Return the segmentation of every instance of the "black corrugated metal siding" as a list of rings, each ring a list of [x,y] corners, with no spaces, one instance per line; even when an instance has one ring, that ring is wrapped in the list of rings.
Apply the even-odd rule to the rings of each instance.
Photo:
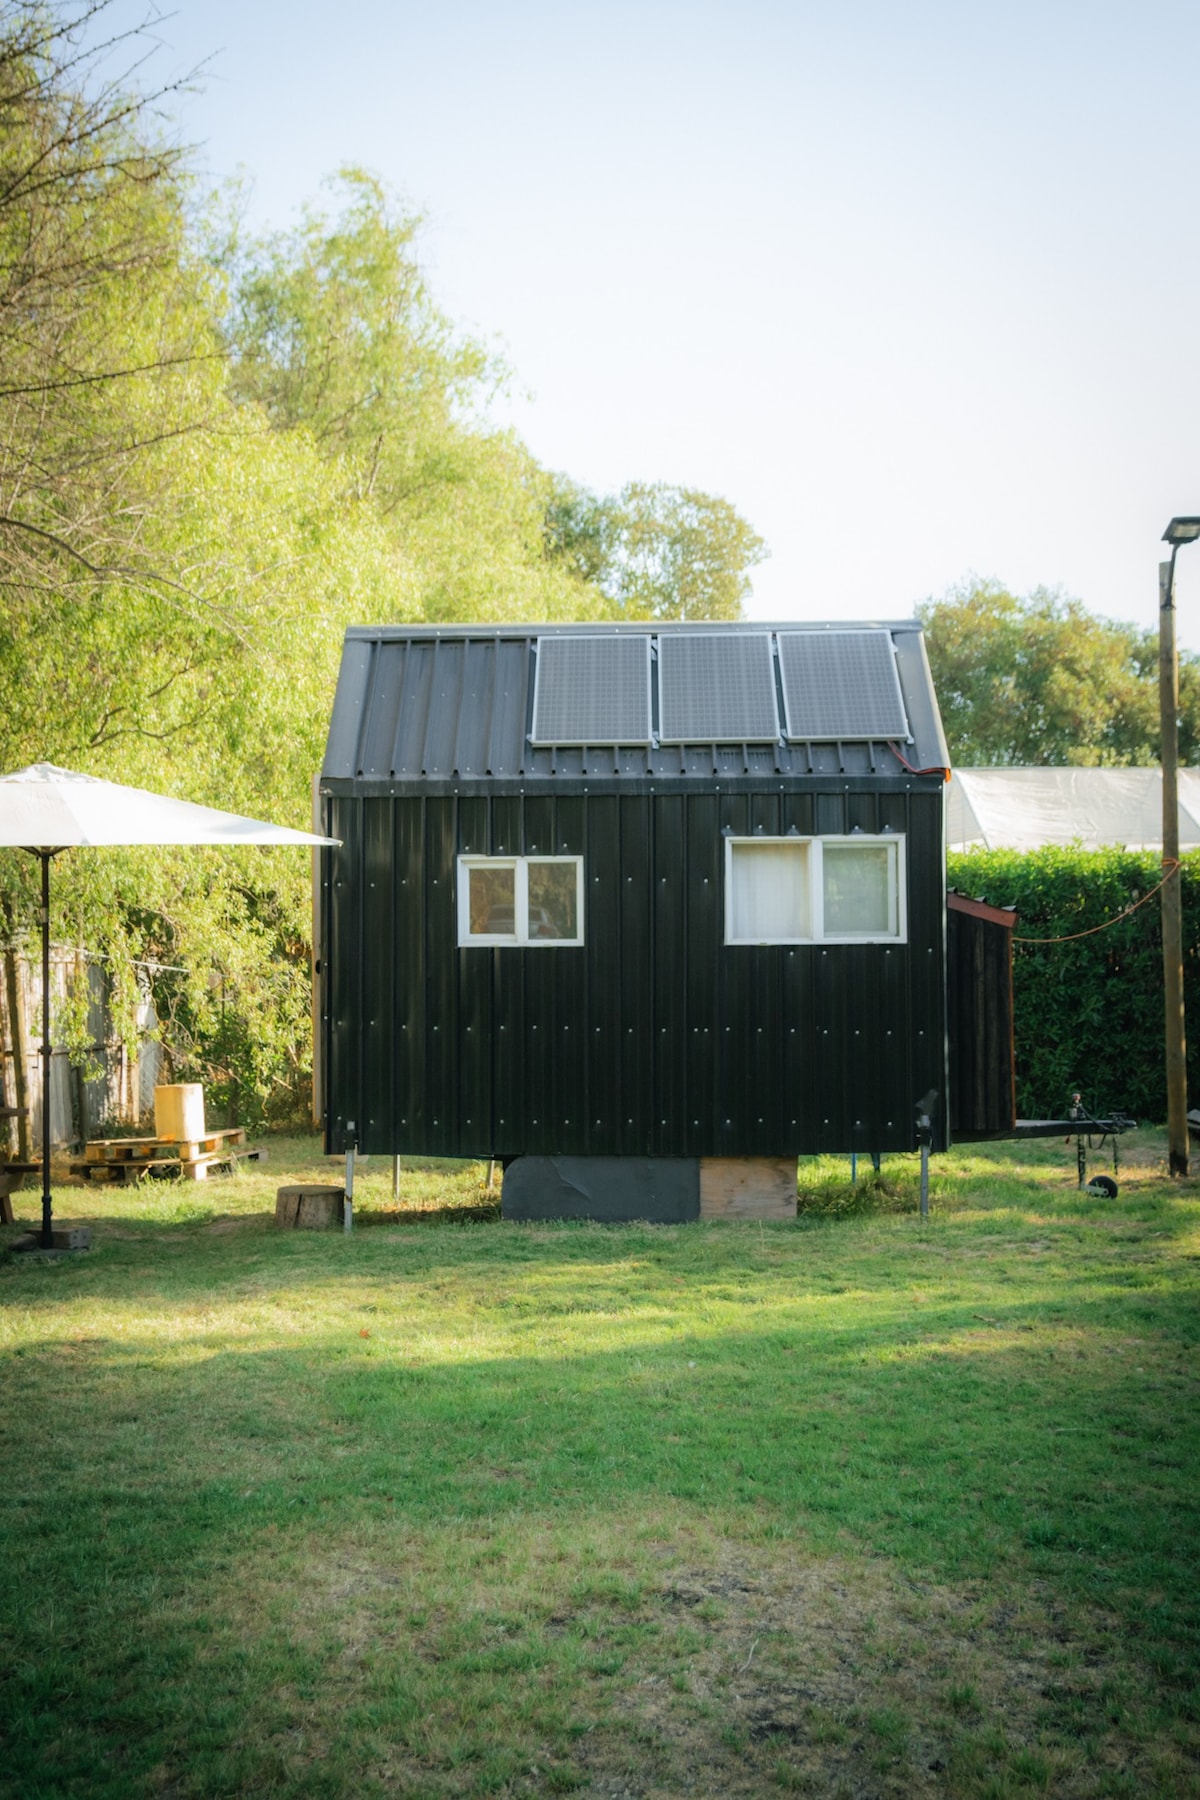
[[[865,770],[855,780],[790,782],[614,781],[593,787],[568,780],[489,790],[486,783],[394,782],[396,793],[337,779],[323,781],[324,829],[344,842],[323,859],[322,999],[328,1148],[426,1154],[757,1155],[912,1148],[915,1099],[932,1087],[946,1094],[942,787],[935,778],[873,779]],[[858,827],[907,835],[907,944],[729,947],[724,945],[724,834],[843,833]],[[578,948],[457,947],[456,855],[557,852],[584,856],[585,944]],[[457,689],[452,705],[430,653],[420,679],[442,698],[460,745],[471,696]],[[364,723],[363,742],[397,740],[398,721],[380,707]],[[470,728],[482,744],[493,730],[483,706]],[[462,752],[436,744],[438,759]],[[428,745],[429,723],[412,728]]]

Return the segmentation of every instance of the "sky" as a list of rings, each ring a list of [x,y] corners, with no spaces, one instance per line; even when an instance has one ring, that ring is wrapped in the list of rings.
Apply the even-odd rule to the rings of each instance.
[[[763,620],[899,618],[972,576],[996,577],[1015,592],[1058,587],[1105,616],[1154,624],[1162,531],[1173,513],[1200,513],[1200,359],[1193,354],[1200,292],[1200,7],[1163,0],[853,1],[687,0],[480,4],[475,0],[182,0],[156,24],[155,78],[208,64],[198,88],[176,103],[180,129],[211,179],[248,175],[250,224],[286,228],[338,167],[356,163],[379,174],[427,218],[419,252],[442,309],[501,349],[516,375],[504,412],[541,462],[604,494],[633,479],[690,485],[729,498],[767,541],[772,555],[756,572],[750,615]],[[1179,553],[1179,640],[1200,650],[1200,547]],[[110,19],[141,17],[131,0],[113,0]]]

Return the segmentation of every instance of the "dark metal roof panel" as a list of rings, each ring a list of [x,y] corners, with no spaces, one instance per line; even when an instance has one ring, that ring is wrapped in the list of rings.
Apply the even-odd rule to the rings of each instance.
[[[923,631],[918,624],[905,627],[894,627],[892,632],[896,653],[896,664],[913,742],[909,759],[915,767],[950,769],[950,760],[929,664]]]
[[[597,635],[598,629],[645,636],[747,629],[705,623],[697,626],[461,627],[444,626],[356,627],[347,632],[322,774],[325,780],[365,782],[471,779],[592,779],[901,774],[906,770],[884,741],[616,745],[534,746],[530,741],[535,644],[539,637],[570,633]],[[906,763],[921,770],[949,765],[920,626],[907,622],[889,627],[896,647],[897,669],[914,742],[903,747]],[[795,631],[792,623],[774,629]]]
[[[372,642],[348,634],[343,649],[322,773],[336,773],[350,778],[358,773],[358,748],[362,719],[370,686],[370,670],[375,647]]]

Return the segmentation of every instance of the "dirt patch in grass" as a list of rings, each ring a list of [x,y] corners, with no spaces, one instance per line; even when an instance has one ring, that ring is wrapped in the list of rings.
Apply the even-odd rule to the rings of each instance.
[[[825,1800],[915,1800],[948,1795],[1000,1800],[1043,1793],[1080,1800],[1130,1793],[1173,1795],[1200,1791],[1196,1737],[1158,1735],[1137,1709],[1147,1683],[1108,1617],[1074,1608],[1069,1621],[1035,1590],[955,1589],[908,1580],[888,1559],[823,1556],[711,1535],[700,1518],[659,1516],[653,1540],[643,1519],[562,1524],[396,1538],[394,1555],[382,1524],[369,1543],[291,1546],[279,1582],[239,1584],[241,1603],[272,1622],[307,1669],[308,1705],[277,1689],[268,1709],[301,1716],[307,1755],[339,1764],[339,1710],[366,1704],[374,1727],[354,1739],[362,1793],[427,1796],[588,1794],[602,1800],[675,1800],[682,1796],[809,1794]],[[294,1756],[283,1754],[281,1768],[295,1781]]]
[[[744,1549],[729,1544],[710,1568],[678,1569],[651,1602],[667,1646],[683,1624],[685,1649],[674,1668],[633,1672],[612,1702],[613,1717],[583,1738],[574,1756],[592,1792],[619,1800],[663,1800],[682,1794],[758,1795],[786,1791],[854,1800],[986,1792],[1047,1792],[1078,1797],[1112,1791],[1107,1777],[1133,1774],[1144,1758],[1114,1730],[1085,1748],[1056,1718],[1065,1710],[1084,1708],[1095,1725],[1104,1688],[1125,1687],[1130,1680],[1101,1617],[1090,1621],[1085,1637],[1049,1617],[1034,1596],[1015,1601],[905,1582],[887,1564],[838,1561],[748,1563]],[[1181,1793],[1198,1769],[1177,1764]],[[1102,1758],[1104,1780],[1092,1763]]]

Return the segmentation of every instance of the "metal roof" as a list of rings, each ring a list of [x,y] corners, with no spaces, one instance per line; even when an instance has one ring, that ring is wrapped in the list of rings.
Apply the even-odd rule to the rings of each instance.
[[[836,775],[895,776],[948,767],[949,759],[918,622],[816,625],[740,623],[463,626],[360,626],[347,630],[321,780],[361,788],[388,788],[442,781],[615,780]],[[661,742],[656,734],[649,744],[535,744],[532,738],[538,641],[566,637],[641,636],[653,644],[670,637],[801,632],[837,634],[858,631],[890,632],[910,739],[783,740]]]

